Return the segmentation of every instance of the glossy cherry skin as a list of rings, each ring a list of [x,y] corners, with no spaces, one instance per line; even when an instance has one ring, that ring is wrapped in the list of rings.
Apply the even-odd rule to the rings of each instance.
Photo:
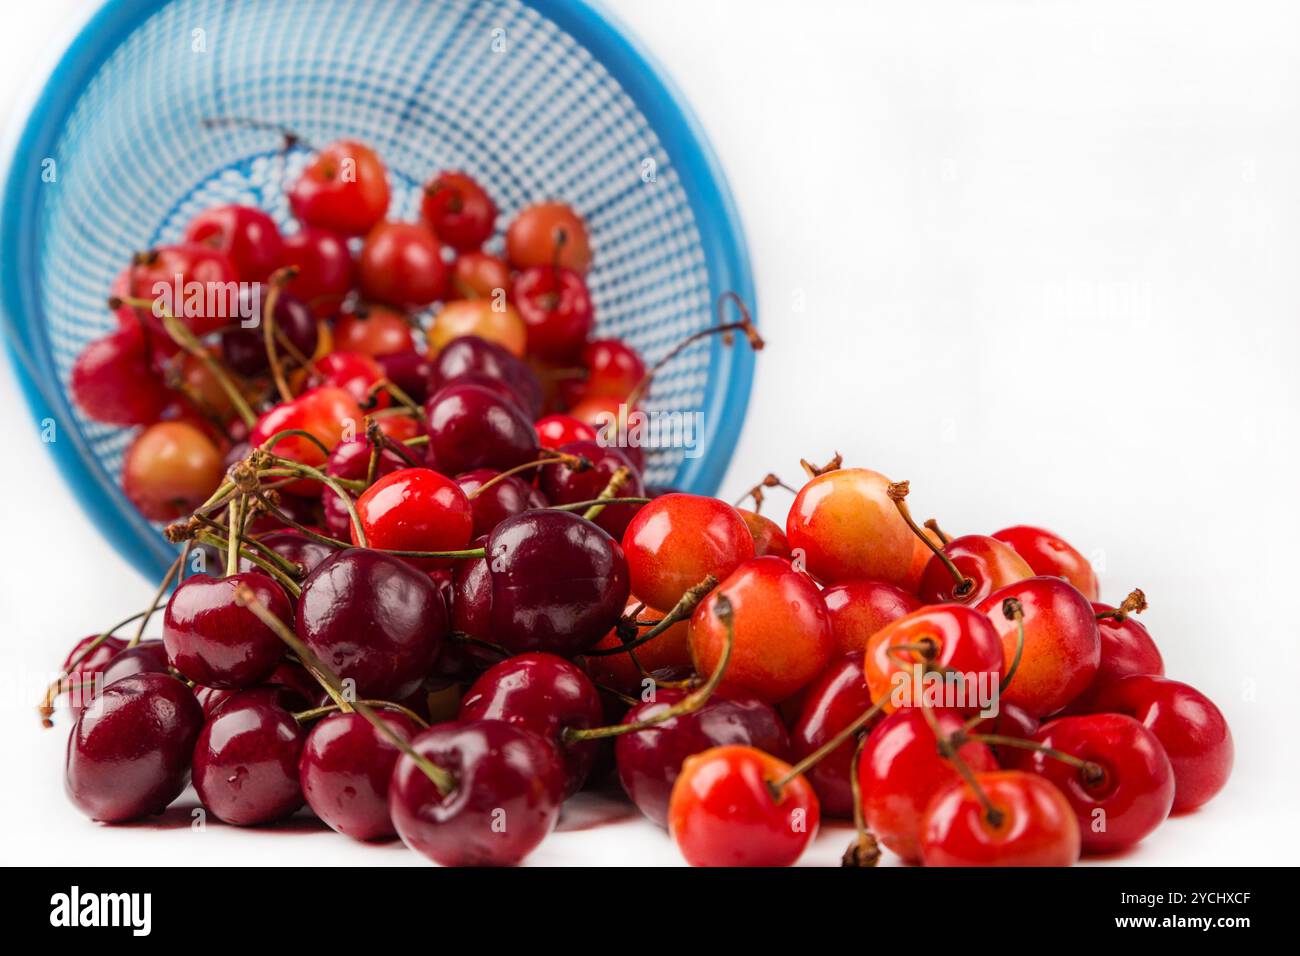
[[[1162,656],[1145,626],[1131,615],[1120,617],[1097,617],[1100,645],[1100,661],[1095,677],[1087,689],[1077,696],[1068,709],[1074,713],[1084,713],[1096,711],[1093,702],[1104,688],[1124,677],[1135,675],[1163,676],[1165,670]],[[1092,607],[1095,614],[1110,614],[1116,610],[1109,605],[1093,602]]]
[[[380,354],[375,356],[388,380],[399,387],[414,401],[421,404],[427,399],[429,392],[429,380],[432,373],[432,365],[421,351],[412,349]]]
[[[783,701],[811,682],[829,663],[833,647],[828,614],[816,588],[805,575],[794,570],[788,562],[774,557],[761,557],[743,563],[699,604],[691,619],[689,643],[698,672],[709,675],[719,665],[728,631],[716,612],[718,594],[724,594],[731,602],[734,625],[734,645],[721,687],[744,690],[772,704]]]
[[[240,826],[252,826],[276,821],[292,815],[303,803],[298,767],[306,733],[286,708],[279,688],[261,688],[239,692],[219,705],[198,736],[193,758],[193,786],[203,806],[221,821]]]
[[[973,582],[967,589],[959,590],[952,574],[937,556],[932,555],[926,566],[917,592],[923,603],[943,603],[952,602],[975,605],[992,593],[1006,586],[1033,576],[1031,568],[1011,547],[996,539],[982,535],[965,535],[952,540],[942,549],[964,577]]]
[[[1040,717],[1058,712],[1090,685],[1096,675],[1100,654],[1100,638],[1091,605],[1073,585],[1058,577],[1032,577],[997,590],[978,604],[977,609],[987,614],[1001,638],[1004,651],[1004,673],[1009,672],[1019,641],[1017,623],[1004,615],[1003,602],[1009,598],[1018,599],[1023,610],[1024,645],[1019,664],[1010,683],[1002,692],[1002,700],[1021,707],[1033,716]]]
[[[281,557],[298,566],[304,575],[309,574],[322,562],[334,554],[336,549],[312,539],[291,527],[258,534],[258,542],[269,548]],[[241,557],[239,567],[241,573],[252,572],[259,569],[246,558]]]
[[[457,719],[464,722],[485,719],[502,720],[538,734],[557,748],[565,776],[565,797],[575,794],[586,780],[597,753],[596,742],[568,743],[562,738],[566,728],[585,729],[601,725],[604,711],[600,696],[591,681],[583,671],[565,659],[547,653],[527,653],[497,663],[479,677],[469,689],[462,700]]]
[[[421,208],[421,217],[443,242],[459,251],[476,250],[492,235],[497,210],[490,196],[474,179],[462,172],[442,172],[425,185]]]
[[[265,373],[270,368],[261,321],[270,291],[266,287],[246,286],[241,291],[241,314],[248,314],[257,308],[258,324],[250,329],[238,324],[221,334],[221,358],[230,368],[241,375],[253,376]],[[319,330],[315,316],[305,302],[286,290],[282,290],[276,299],[273,312],[273,320],[276,333],[287,339],[298,353],[309,358],[315,353],[319,339]],[[280,362],[291,367],[296,364],[291,352],[277,342],[277,355]],[[255,303],[253,289],[257,290]]]
[[[1139,843],[1166,819],[1173,804],[1175,788],[1173,769],[1161,744],[1151,732],[1129,716],[1111,713],[1059,718],[1041,726],[1032,741],[1087,761],[1101,769],[1100,779],[1093,780],[1083,771],[1038,751],[1020,750],[1017,768],[1038,774],[1055,784],[1072,806],[1078,820],[1084,853],[1108,853]]]
[[[469,543],[474,521],[469,500],[455,481],[427,468],[405,468],[378,479],[357,498],[355,507],[369,547],[384,550],[409,551],[447,551],[464,549]],[[418,563],[426,567],[438,566],[437,559],[419,559]],[[355,527],[352,531],[353,544],[359,543]]]
[[[298,429],[311,433],[327,450],[332,450],[346,435],[364,434],[363,414],[354,397],[346,390],[329,385],[307,390],[292,401],[278,405],[261,416],[250,433],[249,442],[252,447],[260,447],[282,430]],[[274,455],[318,468],[326,462],[326,456],[315,443],[298,436],[287,436],[274,445]],[[321,483],[308,479],[300,479],[287,486],[288,492],[309,496],[320,494]]]
[[[108,822],[124,822],[163,811],[184,788],[189,777],[191,753],[203,722],[202,710],[187,686],[166,674],[144,673],[124,678],[106,686],[95,705],[82,712],[69,738],[65,764],[65,790],[76,808],[92,819]]]
[[[590,266],[591,252],[585,223],[570,206],[557,202],[538,203],[525,209],[511,222],[506,235],[506,252],[508,260],[517,269],[523,270],[531,267],[556,265],[584,275]]]
[[[484,299],[505,295],[510,287],[510,268],[501,258],[479,251],[471,251],[460,254],[452,264],[451,283],[452,294],[458,298],[471,299],[479,298]]]
[[[794,864],[816,835],[821,820],[818,800],[810,784],[800,775],[783,786],[779,802],[770,787],[790,771],[790,765],[753,747],[728,744],[686,758],[673,789],[668,816],[670,833],[690,866],[788,866]]]
[[[520,273],[514,281],[511,298],[527,329],[527,353],[549,361],[576,360],[595,324],[594,307],[582,276],[570,270],[547,265],[529,268]]]
[[[305,225],[331,230],[347,236],[362,235],[383,218],[389,206],[390,192],[384,165],[375,152],[360,142],[343,140],[329,145],[317,154],[289,190],[289,202],[295,216]]]
[[[399,700],[413,693],[431,669],[448,631],[447,608],[438,588],[427,575],[404,560],[367,549],[354,548],[342,551],[318,566],[304,582],[297,610],[297,634],[340,679],[354,681],[358,698]]]
[[[543,651],[569,658],[593,646],[618,621],[629,593],[627,565],[619,543],[595,525],[571,513],[549,510],[529,511],[499,523],[486,545],[490,600],[490,639],[513,653]],[[462,593],[459,580],[455,598],[460,601]]]
[[[397,836],[388,809],[389,780],[401,751],[358,713],[337,713],[322,718],[307,733],[299,762],[299,784],[306,803],[319,818],[337,832],[361,841],[381,840]],[[417,724],[401,712],[377,710],[376,714],[400,739],[409,740],[420,732]]]
[[[124,494],[147,519],[154,521],[169,521],[187,514],[200,506],[220,485],[223,470],[220,451],[208,436],[194,425],[180,421],[155,423],[144,430],[127,449],[123,462],[122,482]]]
[[[905,706],[919,705],[925,698],[925,680],[918,683],[915,668],[923,663],[924,656],[916,651],[897,651],[898,646],[930,642],[936,647],[931,662],[965,677],[964,701],[945,700],[943,704],[972,712],[997,702],[998,687],[1003,671],[1003,646],[989,618],[975,610],[954,603],[924,607],[884,627],[868,640],[865,653],[864,670],[873,700],[886,700],[886,712]]]
[[[189,224],[184,235],[184,242],[208,246],[228,256],[242,282],[264,281],[278,267],[283,248],[283,239],[273,219],[263,211],[254,207],[235,205],[223,205],[209,208],[199,213]]]
[[[913,551],[913,536],[887,493],[890,482],[884,475],[866,469],[850,468],[831,471],[810,480],[798,493],[788,514],[786,532],[792,555],[802,551],[808,572],[821,581],[835,583],[853,579],[873,579],[896,584],[903,581],[909,568]]]
[[[85,651],[88,646],[100,639],[100,635],[90,635],[78,641],[65,658],[60,671],[65,675],[60,683],[59,693],[69,693],[69,704],[74,717],[78,716],[83,707],[96,697],[104,685],[102,681],[103,671],[110,661],[126,648],[126,640],[110,636],[101,641],[91,651]],[[84,652],[84,657],[73,663]]]
[[[596,432],[591,426],[569,415],[563,414],[551,414],[537,420],[535,424],[540,446],[547,449],[556,449],[575,441],[596,441]]]
[[[579,441],[562,446],[559,451],[586,459],[593,467],[580,469],[568,464],[547,465],[539,470],[539,486],[549,501],[555,504],[566,504],[597,499],[617,471],[621,468],[628,469],[628,479],[618,493],[618,497],[643,497],[644,488],[639,471],[621,449],[601,446],[595,442]],[[615,538],[622,539],[629,524],[640,509],[641,505],[617,505],[605,507],[594,521]]]
[[[754,556],[771,555],[791,560],[791,551],[783,529],[773,521],[765,516],[745,509],[737,508],[737,512],[748,528],[754,545]]]
[[[424,226],[405,222],[387,221],[376,225],[367,235],[358,260],[361,289],[366,297],[398,308],[411,309],[421,308],[445,296],[448,279],[448,269],[442,258],[441,247],[436,236]]]
[[[324,468],[325,473],[333,477],[354,480],[367,480],[372,447],[367,437],[362,435],[349,441],[340,442],[331,453]],[[325,527],[330,535],[348,541],[352,533],[351,517],[342,498],[332,492],[321,497]],[[386,446],[380,453],[376,471],[377,478],[411,467],[411,463]]]
[[[176,395],[154,372],[144,332],[138,324],[131,323],[89,343],[78,356],[72,368],[70,383],[74,399],[81,410],[94,421],[116,425],[136,425],[155,421]]]
[[[633,591],[651,606],[666,611],[672,608],[688,590],[710,575],[722,582],[742,563],[754,557],[754,540],[739,513],[727,503],[711,497],[683,494],[666,494],[642,507],[631,520],[623,536],[623,548],[627,557]]]
[[[224,326],[232,317],[226,314],[225,297],[209,295],[210,291],[240,281],[231,259],[209,246],[194,243],[159,247],[141,255],[113,286],[112,294],[144,299],[170,307],[168,311],[197,335],[204,336]],[[180,348],[166,331],[161,318],[150,309],[125,307],[119,314],[119,320],[132,316],[144,326],[156,355],[172,355]],[[204,295],[191,298],[190,287],[196,283],[202,287]],[[177,302],[176,290],[178,282],[183,298]]]
[[[1056,787],[1042,778],[1019,771],[976,773],[976,780],[1004,818],[996,826],[989,821],[982,804],[968,784],[961,780],[936,796],[926,812],[920,855],[926,866],[1072,866],[1080,854],[1080,829],[1069,803]]]
[[[301,664],[285,658],[276,668],[258,687],[263,688],[276,688],[282,691],[279,701],[286,707],[304,710],[329,703],[328,695],[319,684]],[[211,718],[223,703],[241,691],[233,689],[214,688],[196,684],[193,689],[196,698],[202,707],[206,718]]]
[[[535,372],[525,363],[501,345],[475,336],[464,336],[448,342],[431,362],[432,380],[438,387],[474,376],[495,379],[507,386],[521,409],[533,417],[539,413],[543,402],[543,389]]]
[[[773,706],[746,694],[715,693],[700,710],[667,720],[648,728],[615,738],[615,754],[620,782],[628,796],[649,819],[661,827],[667,827],[670,796],[685,759],[714,747],[740,745],[756,748],[783,760],[790,757],[790,741],[785,727]],[[632,723],[654,718],[686,697],[686,691],[670,688],[656,689],[652,700],[642,702],[629,710],[622,722]]]
[[[888,715],[869,734],[861,752],[858,771],[866,822],[881,843],[910,863],[921,859],[922,816],[932,798],[949,784],[961,780],[957,770],[938,752],[938,741],[920,708],[904,708]],[[958,753],[975,773],[997,770],[997,763],[987,745],[971,742],[962,746]],[[933,713],[943,734],[949,735],[963,728],[963,716],[956,711],[935,709]]]
[[[417,752],[455,777],[455,789],[444,798],[415,762],[403,754],[393,771],[389,791],[389,814],[405,845],[436,863],[448,866],[509,866],[521,862],[555,827],[563,792],[563,776],[555,748],[538,735],[500,720],[450,721],[424,731],[410,742]]]
[[[282,621],[287,621],[293,613],[290,602],[280,585],[259,570],[220,578],[201,575],[190,576],[173,592],[164,614],[163,639],[171,666],[195,683],[218,688],[248,688],[269,676],[284,655],[286,649],[278,636],[251,612],[236,601],[235,591],[243,585],[251,588],[261,603]]]
[[[469,500],[473,518],[473,538],[489,534],[502,521],[528,510],[547,507],[548,502],[541,492],[518,476],[509,476],[493,481],[500,473],[491,469],[479,469],[457,476],[456,483]],[[480,491],[486,485],[486,490]]]
[[[1234,757],[1234,743],[1229,727],[1220,709],[1204,695],[1187,684],[1152,675],[1134,675],[1119,680],[1103,689],[1092,704],[1100,712],[1114,712],[1132,717],[1144,725],[1160,742],[1169,758],[1173,770],[1175,790],[1172,812],[1180,813],[1195,809],[1207,802],[1225,786],[1231,773]]]
[[[824,672],[809,686],[801,706],[798,719],[792,727],[791,736],[794,758],[801,759],[813,753],[864,713],[872,704],[863,672],[863,651],[854,651],[832,660]],[[856,741],[850,740],[832,752],[807,772],[806,776],[816,792],[824,815],[846,819],[853,818],[852,767]],[[877,715],[867,727],[873,726],[881,718]]]
[[[429,437],[428,458],[430,466],[445,474],[457,474],[481,468],[504,470],[536,459],[538,451],[536,433],[530,420],[521,410],[484,387],[466,384],[443,387],[428,400],[425,410]]]
[[[339,351],[362,353],[375,358],[401,352],[414,352],[415,346],[410,320],[400,311],[378,304],[369,304],[363,307],[350,310],[338,318],[333,327],[333,347]]]
[[[596,339],[587,343],[581,354],[581,364],[587,371],[587,377],[580,382],[581,395],[570,396],[571,403],[575,403],[579,398],[605,396],[625,400],[645,376],[647,370],[640,356],[631,346],[619,339]]]
[[[1080,552],[1058,535],[1044,529],[1020,524],[996,532],[991,536],[1009,545],[1023,558],[1036,575],[1061,577],[1068,581],[1090,601],[1097,601],[1099,596],[1099,585],[1095,572],[1090,563]]]
[[[832,633],[838,652],[842,654],[865,650],[868,640],[885,626],[919,609],[922,605],[914,596],[898,587],[878,581],[861,580],[847,582],[829,587],[822,591],[822,598],[829,613]]]
[[[104,667],[100,685],[104,687],[126,677],[144,673],[167,673],[169,664],[164,644],[161,640],[149,639],[142,641],[134,647],[128,647],[112,657]]]
[[[637,647],[631,653],[591,655],[583,660],[588,674],[600,685],[631,696],[641,695],[646,687],[645,673],[661,679],[677,679],[687,676],[692,669],[689,645],[689,621],[681,620],[648,642]],[[637,629],[636,636],[643,635],[666,614],[647,606],[634,595],[630,595],[623,617],[633,616],[647,625]],[[624,643],[614,627],[591,650],[610,650],[622,647]]]
[[[450,342],[458,338],[475,337],[500,345],[519,358],[525,353],[526,331],[522,320],[513,306],[506,302],[500,302],[494,297],[490,299],[464,299],[447,302],[436,314],[432,326],[425,331],[431,357]]]
[[[294,277],[284,288],[306,304],[319,319],[337,316],[345,298],[356,282],[356,265],[345,236],[328,230],[305,227],[297,233],[284,238],[281,266],[293,266],[297,270]]]

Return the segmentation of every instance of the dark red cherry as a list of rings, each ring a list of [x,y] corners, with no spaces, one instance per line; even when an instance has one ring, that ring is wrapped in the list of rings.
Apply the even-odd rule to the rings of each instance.
[[[487,542],[487,562],[491,594],[490,617],[491,641],[514,653],[539,650],[569,658],[591,647],[618,621],[630,590],[626,563],[620,544],[597,526],[575,514],[552,510],[535,510],[501,521]],[[458,586],[456,600],[462,596]]]
[[[297,634],[340,679],[353,681],[357,697],[398,701],[415,691],[430,670],[448,631],[446,606],[438,587],[421,571],[401,558],[366,549],[355,548],[342,551],[320,564],[304,582],[297,610]]]
[[[736,744],[755,747],[781,759],[790,757],[790,742],[784,725],[774,707],[748,694],[728,693],[713,695],[701,709],[616,738],[615,753],[620,781],[628,796],[649,819],[666,828],[671,792],[686,758],[714,747]],[[630,723],[654,718],[684,698],[687,692],[670,688],[655,690],[654,699],[637,705],[627,712],[623,722]]]
[[[222,359],[234,371],[246,377],[265,373],[269,366],[262,321],[269,291],[266,287],[244,286],[241,290],[241,315],[255,314],[259,322],[248,329],[239,324],[221,334]],[[293,351],[276,341],[277,354],[281,363],[291,368],[300,365],[292,353],[310,359],[316,351],[319,331],[316,319],[308,305],[290,292],[282,290],[276,298],[273,313],[274,331],[289,341]]]
[[[190,576],[172,594],[164,615],[163,638],[170,664],[185,677],[197,683],[216,688],[246,688],[258,683],[273,671],[284,655],[285,647],[276,634],[235,598],[235,591],[243,585],[251,588],[259,601],[281,620],[287,620],[293,612],[288,597],[275,581],[262,572],[248,572],[220,578],[203,575]]]
[[[565,797],[575,794],[586,780],[597,753],[596,741],[566,743],[562,736],[567,728],[583,729],[599,726],[603,719],[603,706],[597,690],[585,673],[574,664],[552,654],[528,653],[509,658],[493,666],[477,679],[463,698],[458,715],[460,721],[485,719],[502,720],[533,732],[554,744],[560,756],[565,774]]]
[[[547,265],[526,269],[515,278],[511,298],[526,327],[528,353],[549,361],[568,361],[576,359],[595,324],[594,308],[583,277],[574,271]]]
[[[344,140],[333,143],[317,153],[289,190],[289,201],[294,214],[304,225],[333,230],[343,235],[354,236],[362,235],[383,218],[389,206],[390,192],[384,164],[375,151],[360,142]]]
[[[189,777],[191,754],[203,723],[203,712],[189,688],[166,674],[141,673],[113,682],[104,689],[96,706],[87,709],[79,718],[69,739],[65,765],[65,790],[76,808],[93,819],[108,822],[124,822],[162,811],[182,792]]]
[[[303,803],[297,768],[306,734],[282,700],[283,692],[277,688],[261,688],[239,692],[220,704],[200,732],[193,756],[193,786],[203,806],[220,820],[237,826],[252,826],[280,820],[294,813]]]
[[[863,651],[855,651],[835,659],[807,690],[798,719],[791,731],[793,753],[796,759],[803,759],[825,744],[863,714],[872,704],[863,672]],[[853,809],[851,773],[856,742],[850,739],[814,766],[806,775],[820,802],[823,816],[852,819]]]
[[[322,229],[305,227],[298,233],[285,237],[281,265],[295,267],[298,274],[285,286],[286,290],[308,305],[314,315],[319,318],[330,318],[338,315],[346,297],[356,283],[356,266],[345,237],[337,233]]]
[[[375,357],[383,370],[385,377],[403,391],[415,402],[422,403],[428,398],[429,379],[432,373],[432,365],[422,353],[412,349],[393,352]]]
[[[89,343],[78,356],[72,368],[70,384],[76,405],[88,416],[101,423],[117,425],[146,424],[157,419],[176,395],[153,370],[145,334],[139,324],[133,322]]]
[[[474,385],[454,385],[438,390],[425,405],[428,435],[428,461],[431,467],[445,474],[457,474],[480,468],[506,469],[536,459],[538,451],[537,438],[530,419],[516,407],[485,388]]]
[[[390,780],[389,810],[394,825],[405,844],[436,863],[448,866],[505,866],[519,864],[555,827],[563,792],[563,776],[555,748],[535,733],[498,720],[451,721],[429,728],[410,742],[415,751],[453,776],[455,788],[444,797],[409,755],[400,757]]]
[[[490,196],[473,178],[463,172],[442,172],[425,185],[421,208],[421,216],[442,241],[459,251],[477,250],[492,234],[497,210]]]
[[[304,575],[309,574],[322,562],[334,554],[336,549],[312,539],[301,532],[291,528],[283,528],[258,535],[257,541],[283,558],[299,567]],[[246,558],[241,558],[239,568],[241,573],[254,571],[256,566]]]
[[[144,673],[167,673],[169,666],[167,653],[163,641],[155,639],[147,639],[132,647],[128,647],[112,658],[104,668],[100,686],[106,687],[110,684],[126,677]]]
[[[533,419],[539,414],[543,403],[543,389],[535,372],[524,362],[503,346],[476,336],[462,336],[447,342],[432,361],[432,381],[435,389],[471,375],[482,376],[498,380],[506,385],[517,398],[517,404]]]
[[[483,642],[493,643],[492,614],[492,578],[485,558],[457,561],[452,571],[451,626],[454,631]],[[487,548],[489,538],[485,535],[475,539],[473,546]]]
[[[604,490],[615,473],[622,467],[629,471],[629,478],[618,493],[618,497],[642,497],[644,489],[639,471],[620,449],[602,446],[593,441],[578,441],[562,446],[559,450],[567,454],[587,459],[593,467],[582,469],[566,463],[545,466],[540,470],[539,486],[552,504],[567,504],[596,499]],[[629,524],[639,509],[639,505],[606,506],[596,519],[596,523],[620,541]]]
[[[126,640],[111,636],[100,641],[100,635],[90,635],[78,641],[65,658],[60,671],[66,675],[59,683],[58,693],[68,693],[70,707],[74,717],[78,717],[84,705],[96,697],[104,685],[101,678],[104,669],[111,660],[125,648]],[[85,652],[86,647],[99,640],[92,650]]]
[[[364,435],[338,444],[331,453],[325,465],[325,472],[332,477],[363,481],[367,479],[372,445]],[[330,535],[345,541],[350,540],[352,529],[350,516],[345,503],[337,494],[330,492],[322,496],[325,528]],[[377,478],[405,468],[411,467],[411,463],[402,458],[397,452],[385,447],[380,454],[376,472]]]
[[[473,536],[477,537],[488,534],[502,521],[528,510],[547,507],[548,502],[541,492],[518,476],[512,475],[495,481],[484,491],[478,491],[500,473],[491,469],[478,469],[458,476],[456,482],[469,500],[473,515]]]
[[[389,782],[400,752],[392,742],[358,713],[337,713],[321,719],[307,735],[299,762],[299,780],[305,801],[317,816],[335,831],[358,840],[381,840],[397,835],[388,812]],[[403,713],[381,710],[375,713],[400,739],[409,740],[419,732],[418,725]]]
[[[184,235],[184,242],[208,246],[227,256],[234,266],[241,282],[263,282],[279,265],[283,249],[283,238],[273,219],[263,211],[254,207],[238,205],[223,205],[209,208],[199,213],[189,224]]]
[[[279,688],[282,692],[280,699],[284,706],[303,710],[323,705],[329,701],[328,695],[320,685],[300,663],[285,658],[258,688]],[[193,689],[196,698],[202,707],[206,718],[211,718],[225,701],[242,691],[234,689],[209,687],[196,684]]]

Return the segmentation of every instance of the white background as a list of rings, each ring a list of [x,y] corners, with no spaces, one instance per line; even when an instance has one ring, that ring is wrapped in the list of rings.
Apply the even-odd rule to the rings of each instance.
[[[1224,708],[1237,738],[1237,768],[1226,792],[1200,812],[1170,822],[1120,863],[1293,863],[1296,857],[1296,619],[1298,510],[1295,495],[1300,229],[1300,11],[1293,3],[1109,2],[726,2],[715,0],[626,0],[610,4],[670,70],[699,114],[730,178],[748,231],[768,349],[760,358],[748,420],[723,492],[733,497],[770,469],[795,479],[800,456],[822,460],[838,448],[850,462],[912,480],[914,508],[957,533],[1031,522],[1055,528],[1096,559],[1108,599],[1142,585],[1153,604],[1144,619],[1161,646],[1170,675],[1197,685]],[[173,830],[101,828],[78,817],[61,796],[60,769],[65,728],[42,733],[32,712],[37,686],[74,640],[139,607],[150,590],[91,529],[53,468],[7,368],[0,372],[3,525],[0,732],[8,780],[0,792],[0,853],[7,861],[179,863],[418,863],[400,847],[366,848],[306,825],[287,838],[217,826],[193,835],[182,812]],[[85,14],[82,0],[49,0],[0,6],[0,101],[9,120],[22,89],[39,80],[48,52]],[[572,810],[532,862],[676,862],[670,840],[640,821],[582,831],[584,821],[618,809],[599,803]],[[821,836],[808,862],[834,861],[849,835],[836,829]]]

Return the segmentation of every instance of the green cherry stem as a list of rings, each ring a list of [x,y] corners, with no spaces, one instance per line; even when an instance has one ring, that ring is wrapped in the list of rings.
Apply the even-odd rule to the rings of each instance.
[[[656,638],[675,624],[692,616],[699,603],[717,586],[717,579],[711,575],[707,575],[699,583],[687,590],[666,616],[657,622],[645,633],[635,639],[623,642],[619,646],[585,651],[583,657],[592,657],[610,656],[628,652]],[[719,594],[719,599],[725,596]]]
[[[863,730],[866,726],[883,708],[889,698],[883,697],[865,710],[847,726],[821,746],[798,762],[780,779],[769,783],[769,787],[773,792],[774,797],[779,800],[784,787],[816,765]]]
[[[393,711],[402,714],[410,719],[422,730],[428,728],[429,724],[415,712],[400,704],[388,701],[378,700],[364,700],[359,702],[373,709],[380,709]],[[309,721],[334,713],[343,712],[340,703],[333,703],[292,714],[300,724]]]
[[[618,494],[631,478],[630,468],[621,465],[613,474],[593,505],[584,512],[582,516],[585,520],[594,521],[604,511],[607,502]]]

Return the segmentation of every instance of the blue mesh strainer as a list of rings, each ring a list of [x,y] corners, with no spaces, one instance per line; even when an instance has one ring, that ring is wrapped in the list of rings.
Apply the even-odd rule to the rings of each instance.
[[[283,155],[279,135],[245,128],[204,128],[204,117],[248,117],[292,127],[313,144],[351,136],[375,145],[387,163],[394,192],[392,216],[414,219],[422,181],[435,169],[462,168],[483,182],[500,205],[502,225],[528,202],[559,197],[577,206],[591,228],[595,261],[590,281],[602,333],[623,336],[654,361],[684,335],[708,324],[716,297],[729,289],[754,302],[745,245],[725,181],[703,134],[673,86],[628,35],[587,2],[563,0],[109,0],[74,41],[42,91],[21,133],[6,177],[0,241],[1,306],[20,379],[37,417],[56,422],[55,458],[89,514],[120,551],[149,576],[159,574],[175,553],[122,496],[117,481],[123,451],[134,433],[86,420],[69,402],[65,383],[80,347],[113,326],[104,302],[111,281],[134,251],[177,240],[194,212],[220,202],[254,203],[290,226],[282,184],[308,160],[306,150]],[[704,412],[703,456],[690,458],[677,448],[652,452],[647,478],[705,494],[716,490],[739,432],[752,377],[752,355],[711,338],[685,351],[657,378],[649,409]]]

